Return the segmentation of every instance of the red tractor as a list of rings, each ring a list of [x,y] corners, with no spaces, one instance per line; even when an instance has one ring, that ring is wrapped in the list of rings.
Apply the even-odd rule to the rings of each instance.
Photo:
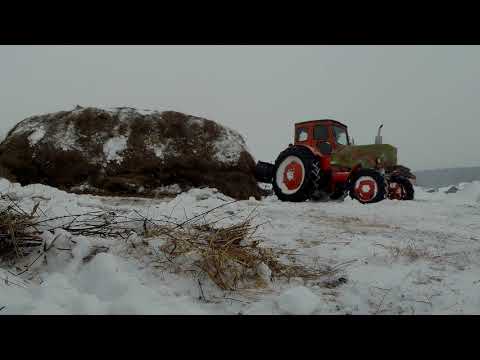
[[[415,176],[410,173],[408,168],[397,165],[397,149],[389,144],[382,144],[380,133],[382,126],[379,127],[375,143],[371,145],[355,145],[351,144],[346,125],[334,120],[327,119],[302,122],[295,124],[295,142],[279,154],[274,164],[258,161],[256,168],[256,177],[259,182],[272,183],[274,192],[280,200],[298,202],[310,199],[315,200],[333,200],[344,199],[348,194],[362,203],[375,203],[386,198],[402,200],[412,200],[414,196],[413,184]]]

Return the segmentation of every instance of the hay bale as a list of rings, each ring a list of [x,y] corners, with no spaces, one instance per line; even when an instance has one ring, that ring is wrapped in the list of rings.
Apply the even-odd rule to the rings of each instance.
[[[23,185],[37,183],[53,186],[68,191],[77,191],[81,188],[83,192],[121,195],[132,194],[153,195],[156,189],[176,183],[184,189],[192,187],[212,187],[236,199],[260,198],[260,193],[254,175],[255,161],[246,149],[245,141],[238,133],[213,121],[173,111],[157,112],[141,111],[130,108],[99,109],[78,107],[73,110],[31,117],[22,121],[11,130],[0,145],[0,174]]]

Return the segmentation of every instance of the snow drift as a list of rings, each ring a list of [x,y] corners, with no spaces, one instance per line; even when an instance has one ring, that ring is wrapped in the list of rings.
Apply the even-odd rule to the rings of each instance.
[[[218,189],[227,195],[239,199],[247,199],[251,196],[259,198],[260,194],[254,176],[255,161],[246,148],[244,140],[240,134],[213,121],[173,111],[142,111],[131,108],[98,109],[77,107],[73,110],[31,117],[22,121],[11,130],[0,145],[0,176],[19,182],[23,185],[38,183],[54,186],[67,191],[106,194],[154,194],[156,189],[175,184],[185,188],[205,186]]]

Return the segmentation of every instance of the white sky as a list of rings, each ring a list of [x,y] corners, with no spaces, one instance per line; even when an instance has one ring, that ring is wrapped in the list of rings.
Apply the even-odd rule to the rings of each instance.
[[[151,109],[170,109],[208,118],[238,130],[245,138],[252,153],[258,160],[271,161],[293,140],[293,123],[312,119],[332,118],[346,123],[357,144],[373,143],[378,124],[384,123],[383,141],[398,147],[400,162],[414,170],[462,166],[480,166],[479,150],[480,116],[480,46],[0,46],[0,130],[4,133],[19,121],[31,115],[70,109],[78,104],[84,106],[128,106]]]

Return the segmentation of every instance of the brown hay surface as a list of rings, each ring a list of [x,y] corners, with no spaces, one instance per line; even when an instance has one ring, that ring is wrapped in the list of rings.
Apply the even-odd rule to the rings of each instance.
[[[258,227],[253,225],[250,217],[240,223],[219,228],[215,228],[209,224],[203,225],[192,225],[188,227],[168,226],[153,227],[146,235],[150,237],[164,237],[166,241],[160,249],[167,265],[173,266],[177,271],[190,272],[197,274],[206,274],[220,289],[232,291],[244,288],[262,288],[267,286],[268,282],[276,278],[301,278],[305,280],[315,279],[331,273],[330,271],[299,264],[292,264],[282,261],[283,256],[290,254],[289,250],[263,246],[261,239],[254,235]]]

